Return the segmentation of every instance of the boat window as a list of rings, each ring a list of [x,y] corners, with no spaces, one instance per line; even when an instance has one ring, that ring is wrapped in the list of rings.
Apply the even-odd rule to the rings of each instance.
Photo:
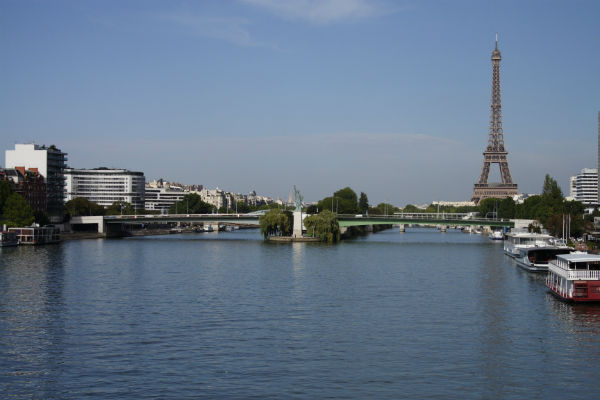
[[[574,265],[574,269],[583,270],[589,269],[587,267],[588,262],[577,262],[572,265]]]
[[[592,270],[600,270],[600,263],[598,261],[594,261],[589,263],[589,269]]]

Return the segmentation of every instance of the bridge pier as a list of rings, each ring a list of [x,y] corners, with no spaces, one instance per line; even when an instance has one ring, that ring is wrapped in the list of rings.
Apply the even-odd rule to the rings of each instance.
[[[399,227],[399,232],[404,233],[405,231],[405,224],[400,224]]]
[[[441,225],[440,227],[440,231],[441,233],[445,233],[447,230],[447,226],[445,225]]]

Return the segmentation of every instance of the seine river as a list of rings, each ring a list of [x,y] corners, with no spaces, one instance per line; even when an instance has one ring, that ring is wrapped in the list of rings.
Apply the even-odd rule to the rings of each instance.
[[[114,240],[83,240],[39,247],[1,248],[0,254],[0,397],[4,399],[285,399],[289,398],[398,399],[565,399],[592,398],[600,394],[600,307],[563,304],[546,292],[543,276],[524,272],[502,253],[502,244],[490,242],[486,237],[451,231],[444,234],[432,229],[409,229],[405,234],[393,229],[332,246],[306,243],[265,245],[257,231],[160,236]]]

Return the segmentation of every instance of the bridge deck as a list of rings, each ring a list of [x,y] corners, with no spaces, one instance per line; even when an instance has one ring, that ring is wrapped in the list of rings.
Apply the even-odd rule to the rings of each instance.
[[[245,224],[252,225],[258,225],[260,215],[238,214],[168,214],[164,215],[126,215],[108,216],[104,217],[105,223],[110,224],[135,223],[170,222],[204,222]]]
[[[338,222],[341,227],[388,224],[409,224],[432,225],[471,226],[514,227],[514,222],[505,219],[473,218],[469,214],[459,213],[407,213],[384,216],[350,215],[338,215]],[[200,222],[249,224],[258,225],[260,214],[168,214],[166,215],[122,215],[104,217],[104,222],[108,224],[164,222]]]
[[[506,219],[471,218],[466,214],[438,214],[416,213],[414,214],[401,214],[385,216],[347,215],[338,215],[338,222],[340,227],[389,224],[402,224],[406,225],[410,224],[427,225],[464,226],[479,226],[502,227],[514,227],[514,222]]]

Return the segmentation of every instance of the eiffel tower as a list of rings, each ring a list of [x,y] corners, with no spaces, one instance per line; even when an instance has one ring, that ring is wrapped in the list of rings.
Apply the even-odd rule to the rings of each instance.
[[[503,198],[510,197],[518,193],[517,184],[513,183],[512,177],[509,169],[507,157],[507,152],[504,145],[504,139],[502,123],[500,79],[500,68],[501,54],[498,48],[498,39],[496,33],[496,46],[491,56],[492,64],[492,90],[490,112],[490,122],[488,134],[488,144],[483,154],[484,156],[483,168],[478,182],[474,186],[474,190],[471,200],[477,204],[483,199],[492,197],[497,198]],[[502,183],[488,183],[488,180],[491,164],[499,164]]]

